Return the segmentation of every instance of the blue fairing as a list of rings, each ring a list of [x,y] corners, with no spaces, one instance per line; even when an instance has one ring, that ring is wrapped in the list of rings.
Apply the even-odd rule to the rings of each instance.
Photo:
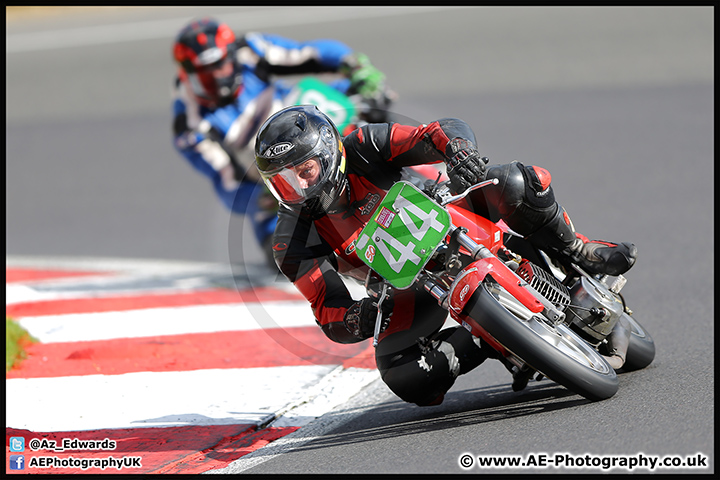
[[[351,53],[352,49],[338,40],[324,39],[315,40],[304,42],[300,42],[277,35],[269,34],[248,34],[245,38],[252,49],[259,55],[264,57],[266,49],[262,42],[268,42],[275,46],[279,46],[291,50],[297,50],[308,46],[316,49],[319,55],[318,61],[324,66],[332,68],[336,68],[340,65],[342,58]]]

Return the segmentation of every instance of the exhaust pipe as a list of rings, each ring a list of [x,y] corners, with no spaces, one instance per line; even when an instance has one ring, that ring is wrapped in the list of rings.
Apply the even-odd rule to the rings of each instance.
[[[613,369],[618,370],[624,365],[625,361],[631,333],[630,326],[624,316],[621,316],[607,338],[607,344],[609,355],[603,355]]]

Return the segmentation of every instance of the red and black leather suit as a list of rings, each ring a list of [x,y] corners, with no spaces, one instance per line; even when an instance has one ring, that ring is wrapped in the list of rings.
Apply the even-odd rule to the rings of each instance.
[[[275,260],[282,272],[309,301],[318,324],[329,338],[338,343],[353,343],[364,340],[352,335],[343,322],[346,313],[356,300],[352,298],[339,275],[350,275],[364,279],[368,269],[354,252],[353,243],[387,190],[400,179],[403,167],[446,161],[446,145],[451,139],[462,138],[476,145],[475,136],[469,126],[461,120],[447,118],[417,127],[398,124],[369,124],[354,131],[343,139],[346,161],[347,184],[344,193],[348,200],[345,207],[317,215],[306,210],[295,210],[281,204],[273,244]],[[380,336],[376,351],[377,366],[385,383],[403,400],[420,405],[438,404],[459,375],[481,364],[490,352],[478,346],[468,332],[459,327],[440,330],[448,314],[425,292],[409,289],[396,292],[392,318],[388,328]],[[490,217],[508,217],[510,227],[519,232],[533,230],[532,226],[544,223],[556,207],[546,171],[514,162],[488,169],[488,178],[499,178],[501,183],[475,201],[477,207]],[[532,225],[525,225],[528,215]]]

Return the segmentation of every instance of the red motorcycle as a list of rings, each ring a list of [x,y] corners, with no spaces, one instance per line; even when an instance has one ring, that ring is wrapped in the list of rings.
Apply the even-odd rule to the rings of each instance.
[[[368,294],[377,298],[380,304],[394,289],[419,288],[429,293],[448,311],[451,317],[475,336],[480,337],[500,353],[514,370],[539,379],[545,377],[591,400],[602,400],[613,396],[618,390],[617,370],[637,370],[648,366],[655,357],[654,340],[635,319],[621,292],[626,280],[624,276],[590,275],[575,264],[569,272],[509,229],[502,221],[496,224],[470,211],[464,198],[470,191],[497,183],[497,179],[488,179],[460,195],[451,195],[447,182],[413,180],[397,182],[388,192],[359,236],[356,245],[357,255],[371,268],[371,276],[380,277],[380,286],[367,280]],[[380,331],[377,321],[375,342]]]

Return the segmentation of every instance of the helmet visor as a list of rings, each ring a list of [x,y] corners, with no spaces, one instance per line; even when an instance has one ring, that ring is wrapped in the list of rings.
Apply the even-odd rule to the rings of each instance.
[[[236,73],[232,59],[229,56],[225,56],[219,60],[210,64],[197,67],[193,73],[187,73],[195,94],[201,97],[216,101],[220,99],[231,97],[235,93],[236,81],[235,77]]]
[[[276,195],[279,198],[286,203],[293,204],[303,203],[306,200],[311,197],[310,193],[313,189],[320,181],[322,177],[322,168],[321,163],[318,158],[314,157],[307,160],[298,166],[285,168],[265,180],[269,187]]]
[[[307,200],[318,196],[327,181],[335,177],[339,167],[339,151],[320,139],[308,155],[290,165],[268,172],[260,172],[263,179],[268,187],[278,200],[287,204],[302,204]]]

